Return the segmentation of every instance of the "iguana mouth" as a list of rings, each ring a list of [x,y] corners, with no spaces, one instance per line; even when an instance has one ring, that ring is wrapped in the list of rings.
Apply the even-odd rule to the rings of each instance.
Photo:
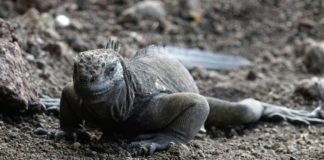
[[[92,94],[93,95],[97,96],[102,95],[108,92],[109,90],[109,88],[104,88],[102,89],[90,91]]]
[[[105,94],[110,90],[108,86],[100,85],[96,85],[92,86],[87,86],[89,87],[81,86],[75,86],[75,88],[78,94],[83,97],[95,98],[101,96]]]

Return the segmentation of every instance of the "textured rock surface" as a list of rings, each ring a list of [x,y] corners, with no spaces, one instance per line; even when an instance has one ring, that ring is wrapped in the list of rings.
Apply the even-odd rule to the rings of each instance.
[[[302,62],[306,68],[308,72],[315,73],[324,73],[324,44],[323,42],[319,42],[312,39],[306,39],[298,46],[297,47],[296,52],[297,56],[302,56]]]
[[[54,7],[58,6],[59,5],[61,1],[59,0],[52,0],[48,1],[40,0],[17,0],[15,6],[18,11],[24,13],[26,11],[31,8],[35,8],[41,11],[47,11]]]
[[[1,19],[0,20],[0,39],[2,40],[6,40],[11,42],[16,41],[16,37],[12,34],[14,29],[13,28],[13,27],[9,25],[9,24],[5,22]]]
[[[27,73],[26,66],[24,61],[22,57],[22,52],[12,33],[13,30],[8,23],[0,19],[0,111],[8,111],[21,112],[31,108],[28,106],[37,106],[38,99],[37,99],[35,91],[32,90],[29,85],[26,73]]]
[[[324,100],[324,79],[316,77],[314,77],[310,79],[305,79],[299,82],[296,87],[295,93],[302,95],[303,97],[315,100]]]

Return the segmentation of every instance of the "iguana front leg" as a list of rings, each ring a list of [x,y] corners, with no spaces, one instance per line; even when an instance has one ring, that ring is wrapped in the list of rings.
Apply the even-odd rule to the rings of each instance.
[[[242,101],[238,102],[231,102],[210,97],[205,97],[208,101],[210,108],[210,113],[206,122],[206,126],[218,126],[239,125],[252,123],[256,122],[260,120],[274,121],[278,121],[285,120],[297,124],[307,124],[305,125],[320,123],[324,123],[324,117],[322,112],[321,114],[321,108],[317,108],[311,112],[290,109],[286,107],[282,106],[278,106],[262,102],[252,99],[246,99]]]
[[[209,107],[207,102],[205,98],[197,94],[191,93],[176,93],[172,94],[166,95],[154,98],[144,111],[142,111],[146,114],[141,115],[138,120],[145,131],[147,129],[148,133],[137,136],[133,142],[128,147],[133,151],[135,155],[152,155],[154,152],[168,149],[172,144],[179,143],[184,143],[193,138],[198,132],[203,125],[208,115],[209,111]]]
[[[74,90],[72,84],[69,84],[63,89],[61,97],[60,108],[60,126],[63,131],[68,132],[73,132],[78,128],[82,121],[81,116],[80,118],[81,112],[80,114],[81,108],[80,99],[79,99]]]
[[[64,138],[68,140],[70,140],[77,141],[75,140],[83,141],[85,142],[90,140],[90,135],[80,129],[80,125],[82,121],[80,114],[81,109],[80,100],[76,94],[73,88],[73,84],[68,84],[64,89],[62,92],[61,99],[50,98],[46,96],[42,96],[41,99],[41,103],[45,105],[49,111],[51,108],[56,109],[58,113],[59,111],[60,124],[61,130],[56,131],[52,133],[51,134],[50,136],[57,140]]]

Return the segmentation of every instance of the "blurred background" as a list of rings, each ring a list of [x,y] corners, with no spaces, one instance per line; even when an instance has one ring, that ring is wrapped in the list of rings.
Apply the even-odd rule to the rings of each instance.
[[[0,0],[0,17],[10,22],[15,28],[20,47],[26,52],[25,56],[37,63],[38,68],[42,66],[54,70],[58,79],[52,80],[55,86],[61,86],[66,80],[65,75],[60,76],[61,72],[67,72],[66,75],[70,75],[69,60],[60,60],[60,62],[47,58],[49,56],[68,59],[72,56],[66,54],[75,54],[81,51],[104,47],[109,36],[115,36],[120,39],[122,46],[121,54],[127,57],[131,57],[137,49],[152,44],[159,44],[190,48],[197,48],[208,51],[244,56],[255,62],[257,56],[273,57],[284,56],[287,60],[296,53],[285,53],[293,51],[295,45],[301,43],[307,38],[317,41],[323,40],[324,34],[323,0],[300,1],[284,0],[280,1],[276,0],[246,0],[242,1],[228,0],[180,0],[176,1],[170,0],[154,1],[118,0],[53,0],[49,1],[37,0]],[[47,95],[59,95],[59,91],[52,91]],[[48,73],[44,73],[43,77],[46,78]]]

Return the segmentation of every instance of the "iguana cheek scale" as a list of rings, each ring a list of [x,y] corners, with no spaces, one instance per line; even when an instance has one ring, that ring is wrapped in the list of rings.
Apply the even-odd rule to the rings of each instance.
[[[201,95],[192,77],[185,67],[177,60],[169,56],[163,47],[154,46],[150,46],[137,52],[133,58],[127,59],[122,58],[119,54],[119,42],[115,39],[111,39],[108,43],[106,49],[99,49],[82,52],[75,58],[74,67],[73,82],[67,85],[63,90],[60,102],[60,124],[61,128],[66,135],[75,131],[83,120],[95,124],[104,131],[123,134],[136,138],[129,144],[129,149],[133,151],[137,155],[150,155],[157,151],[165,150],[174,144],[179,143],[185,143],[192,139],[200,130],[204,130],[204,125],[209,126],[220,126],[237,125],[253,123],[262,120],[269,120],[276,121],[285,120],[294,123],[310,124],[319,123],[323,124],[324,122],[320,107],[311,112],[302,111],[289,109],[285,107],[269,104],[252,99],[247,99],[237,102],[231,102]],[[100,94],[93,91],[105,90]],[[43,100],[45,104],[51,101]]]

